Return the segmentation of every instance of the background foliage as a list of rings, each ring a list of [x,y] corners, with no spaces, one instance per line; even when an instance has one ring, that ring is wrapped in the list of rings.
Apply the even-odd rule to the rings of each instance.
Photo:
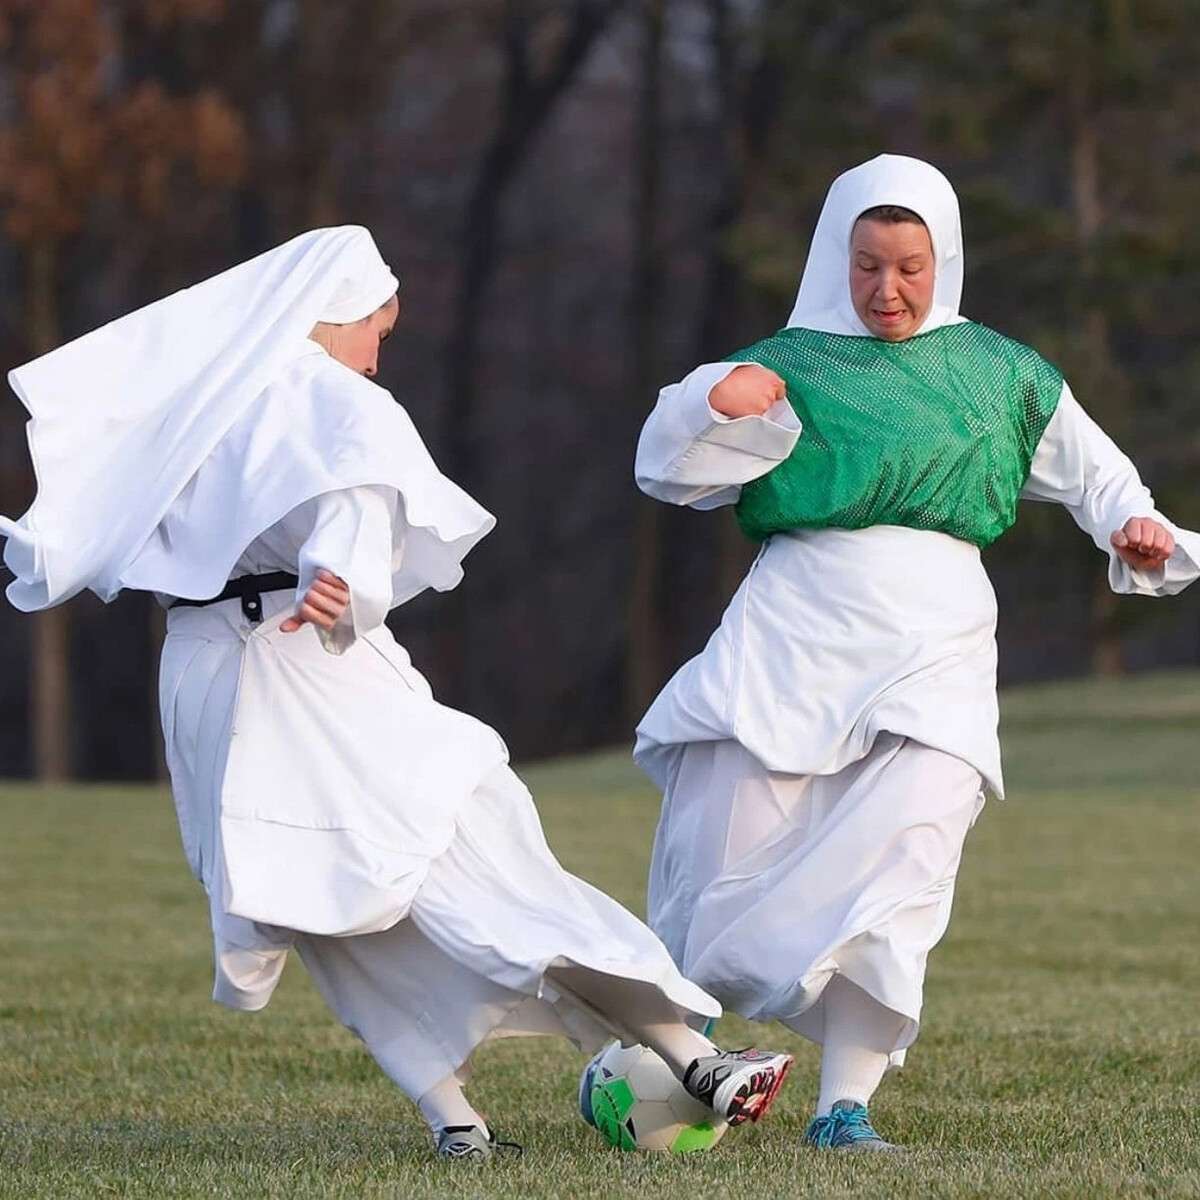
[[[786,317],[818,206],[833,174],[884,149],[931,157],[960,188],[968,243],[966,312],[1034,345],[1061,364],[1080,399],[1137,461],[1166,510],[1181,524],[1198,525],[1200,260],[1200,0],[362,0],[0,0],[0,366],[7,366],[318,223],[366,223],[403,279],[403,316],[380,378],[410,410],[444,468],[499,516],[499,528],[472,556],[458,594],[424,597],[393,616],[396,630],[444,699],[496,723],[522,756],[625,741],[646,699],[710,632],[748,557],[727,515],[672,512],[635,494],[630,469],[638,429],[658,386],[773,329]],[[148,596],[124,596],[107,612],[89,597],[34,620],[0,609],[0,773],[147,779],[159,769],[153,677],[162,618]],[[1001,671],[1008,680],[1198,660],[1200,596],[1156,605],[1107,595],[1103,560],[1059,512],[1028,505],[1017,529],[988,556],[1001,602]],[[0,512],[21,512],[33,492],[18,402],[0,404]]]

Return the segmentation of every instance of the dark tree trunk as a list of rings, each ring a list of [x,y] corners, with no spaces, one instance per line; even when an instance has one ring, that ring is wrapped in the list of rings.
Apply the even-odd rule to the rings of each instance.
[[[480,462],[471,427],[479,346],[479,333],[487,288],[497,266],[502,208],[509,187],[560,98],[582,66],[592,46],[621,6],[624,0],[577,0],[571,9],[570,24],[550,64],[535,77],[528,62],[536,25],[526,0],[506,0],[504,25],[505,73],[498,126],[484,153],[470,193],[463,223],[454,315],[446,353],[447,373],[444,436],[446,470],[468,489],[478,478]]]
[[[507,191],[558,102],[584,63],[589,52],[625,0],[574,0],[567,28],[548,66],[534,74],[529,59],[538,29],[528,0],[505,0],[503,29],[505,68],[498,123],[483,156],[467,202],[463,224],[454,311],[446,351],[446,389],[439,452],[442,469],[470,492],[478,486],[482,470],[480,450],[472,429],[480,344],[479,338],[487,291],[499,260],[501,217]],[[467,617],[462,589],[449,594],[443,607],[439,636],[440,683],[462,703]]]
[[[767,54],[772,23],[778,18],[779,0],[768,0],[761,13],[756,47],[748,63],[740,64],[730,0],[707,0],[715,91],[718,98],[719,184],[706,235],[708,259],[705,294],[697,329],[696,361],[712,361],[760,335],[743,328],[734,315],[753,311],[742,270],[727,250],[728,237],[743,213],[756,176],[761,173],[778,84],[777,69]],[[723,607],[740,583],[756,553],[756,547],[742,535],[731,512],[722,510],[714,516],[718,523],[715,585],[719,607]]]
[[[69,605],[60,605],[32,615],[31,663],[32,757],[35,778],[42,782],[61,782],[72,777],[72,721],[70,683],[71,614]],[[26,247],[26,306],[30,346],[36,355],[46,353],[61,341],[56,291],[57,271],[57,242],[47,235],[29,242]]]
[[[658,226],[661,188],[663,47],[666,13],[666,0],[644,0],[641,15],[641,42],[636,111],[634,186],[632,221],[632,273],[628,313],[628,393],[640,414],[653,390],[657,374],[659,307],[663,268]],[[662,568],[663,517],[660,504],[639,496],[634,509],[633,559],[628,604],[626,681],[630,722],[637,722],[663,681],[664,653],[660,588]]]

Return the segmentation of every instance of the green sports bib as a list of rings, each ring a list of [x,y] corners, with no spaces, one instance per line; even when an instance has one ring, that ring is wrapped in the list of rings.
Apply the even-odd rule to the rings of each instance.
[[[1033,454],[1057,405],[1063,384],[1061,373],[1031,348],[981,325],[966,321],[898,342],[788,328],[731,357],[730,361],[759,363],[777,372],[787,383],[788,398],[804,427],[790,458],[743,488],[736,512],[742,530],[755,541],[788,529],[836,527],[854,529],[883,524],[944,532],[984,548],[1015,523],[1018,497],[1027,479]]]

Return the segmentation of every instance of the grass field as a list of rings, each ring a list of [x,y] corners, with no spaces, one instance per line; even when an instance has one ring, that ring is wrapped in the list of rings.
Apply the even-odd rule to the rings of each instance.
[[[872,1108],[883,1131],[913,1148],[904,1157],[819,1154],[799,1145],[815,1091],[816,1051],[777,1028],[755,1032],[760,1041],[796,1047],[800,1063],[769,1121],[727,1137],[713,1153],[676,1159],[609,1152],[574,1114],[573,1092],[583,1056],[548,1040],[503,1043],[481,1051],[472,1096],[503,1133],[526,1144],[524,1160],[472,1168],[435,1161],[417,1113],[379,1074],[356,1041],[329,1016],[295,961],[268,1011],[251,1017],[213,1006],[206,903],[184,867],[168,796],[159,790],[118,787],[64,790],[0,787],[0,1197],[733,1197],[1200,1196],[1200,674],[1168,673],[1106,683],[1051,685],[1006,695],[1004,729],[1010,800],[989,805],[970,836],[952,929],[930,964],[924,1030],[904,1071],[886,1082]],[[566,864],[640,911],[657,798],[620,753],[537,766],[524,772],[538,797],[551,842]],[[726,1018],[718,1036],[733,1045],[751,1036],[744,1023]]]

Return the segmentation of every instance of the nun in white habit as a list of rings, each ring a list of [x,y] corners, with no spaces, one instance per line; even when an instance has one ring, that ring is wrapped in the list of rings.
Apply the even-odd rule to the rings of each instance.
[[[1086,415],[1055,368],[1031,350],[959,315],[964,255],[957,200],[946,178],[925,162],[885,154],[840,176],[827,194],[789,325],[778,334],[663,389],[642,433],[635,466],[638,485],[657,500],[704,509],[735,503],[741,527],[763,547],[707,646],[672,678],[638,726],[635,758],[665,791],[649,881],[649,920],[685,973],[735,1011],[758,1020],[776,1019],[824,1046],[817,1114],[806,1135],[813,1145],[884,1149],[865,1107],[882,1077],[917,1037],[927,956],[946,929],[964,840],[983,803],[983,787],[1003,795],[997,727],[995,600],[979,551],[1015,521],[1018,497],[1061,503],[1108,557],[1113,591],[1156,596],[1177,593],[1197,576],[1200,540],[1160,514],[1132,464]]]
[[[591,1049],[612,1035],[653,1045],[696,1095],[734,1123],[762,1116],[790,1064],[790,1057],[753,1051],[723,1054],[691,1027],[719,1014],[717,1002],[682,976],[650,929],[607,896],[562,870],[546,844],[530,795],[510,769],[502,739],[478,720],[441,706],[383,622],[388,610],[426,589],[452,589],[462,577],[460,562],[494,519],[438,471],[404,410],[373,381],[380,345],[398,318],[397,282],[364,228],[320,229],[117,321],[12,372],[10,382],[30,412],[29,443],[39,484],[36,500],[19,522],[0,517],[13,605],[27,611],[49,607],[89,587],[107,602],[127,587],[155,592],[170,611],[161,668],[161,711],[172,784],[187,861],[208,892],[216,956],[215,1000],[241,1010],[266,1006],[294,947],[337,1016],[362,1038],[385,1072],[422,1107],[444,1156],[488,1157],[498,1145],[461,1090],[474,1048],[489,1036],[555,1032]]]

